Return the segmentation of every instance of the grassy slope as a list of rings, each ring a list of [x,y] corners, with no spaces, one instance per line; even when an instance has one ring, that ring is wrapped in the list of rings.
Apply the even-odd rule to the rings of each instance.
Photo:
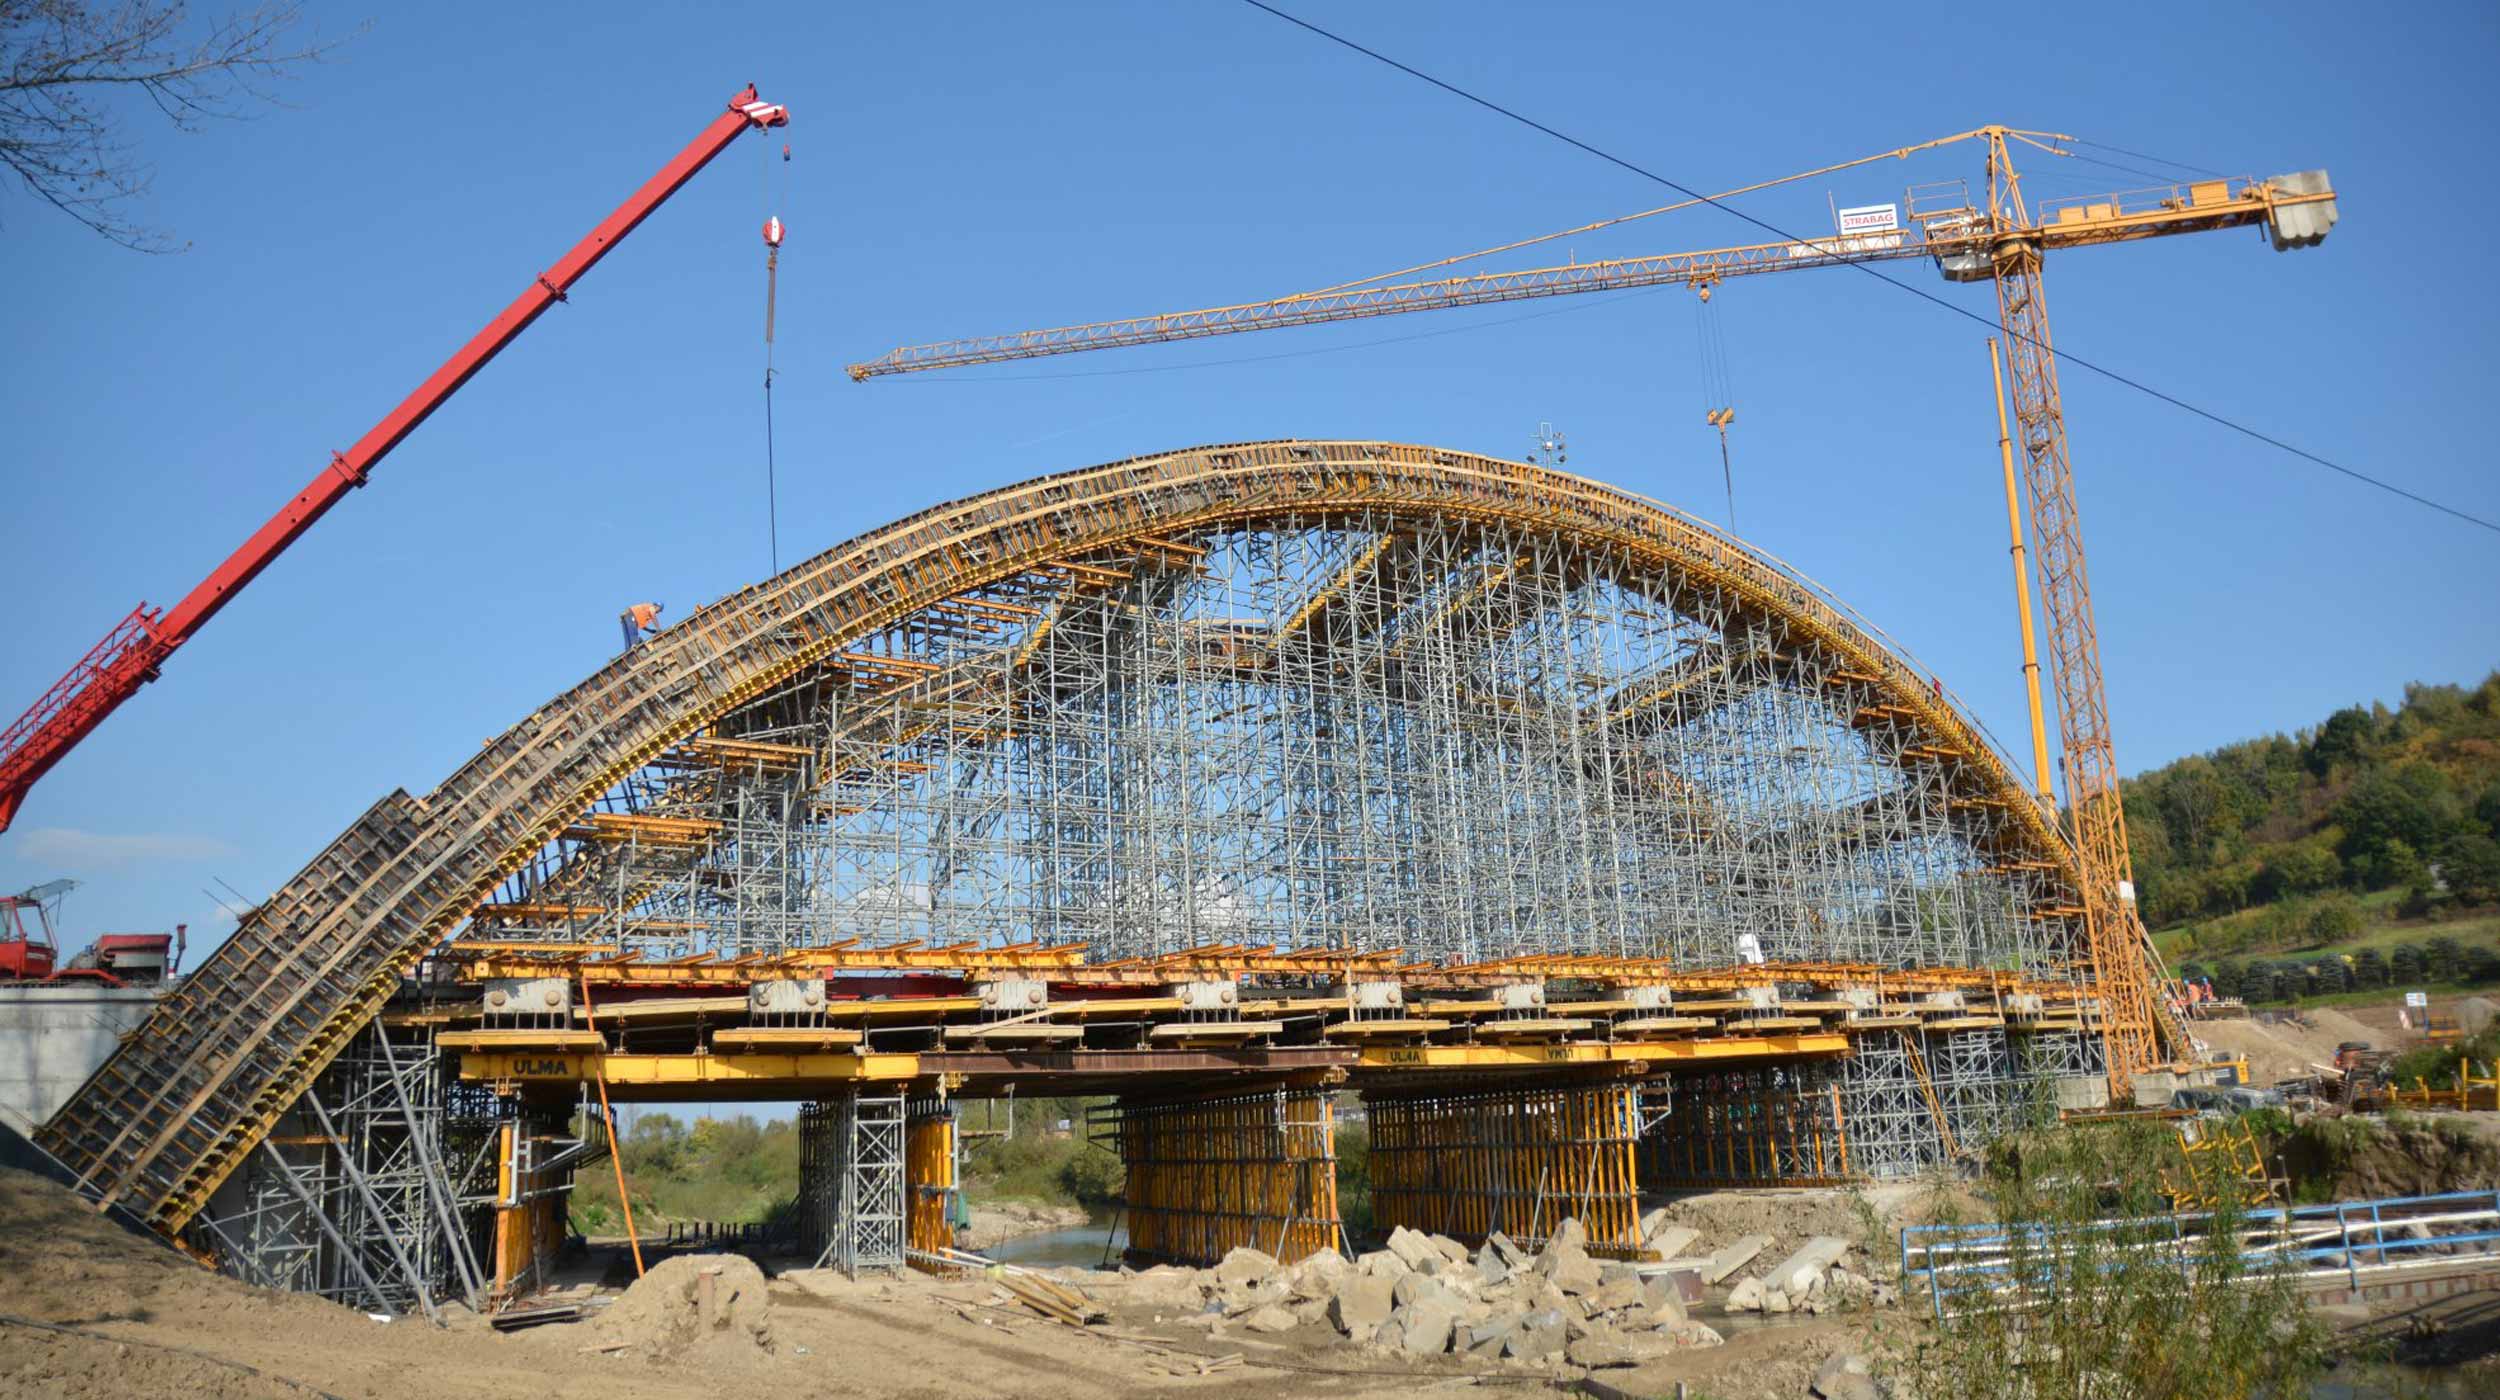
[[[2394,912],[2402,893],[2387,889],[2359,897],[2365,925],[2357,937],[2326,944],[2300,940],[2278,945],[2255,938],[2255,931],[2266,910],[2262,907],[2216,918],[2193,921],[2154,933],[2156,943],[2170,961],[2200,960],[2209,963],[2224,958],[2314,956],[2330,953],[2352,953],[2371,946],[2384,952],[2401,943],[2423,943],[2440,936],[2455,937],[2464,947],[2500,946],[2500,914],[2481,912],[2440,920],[2398,920]]]

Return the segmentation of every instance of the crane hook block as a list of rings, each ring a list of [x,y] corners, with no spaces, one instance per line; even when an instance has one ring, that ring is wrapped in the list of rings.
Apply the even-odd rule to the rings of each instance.
[[[770,216],[762,226],[762,235],[767,247],[777,249],[783,241],[784,226],[777,216]]]

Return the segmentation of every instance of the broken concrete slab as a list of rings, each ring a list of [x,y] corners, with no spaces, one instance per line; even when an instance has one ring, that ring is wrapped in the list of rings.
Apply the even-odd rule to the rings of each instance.
[[[1592,1370],[1632,1366],[1670,1353],[1674,1349],[1672,1342],[1652,1336],[1636,1336],[1600,1328],[1569,1344],[1565,1354],[1569,1362]]]
[[[1507,1264],[1515,1269],[1529,1260],[1530,1256],[1503,1232],[1495,1231],[1487,1237],[1484,1247],[1497,1255]]]
[[[1288,1331],[1298,1325],[1299,1320],[1291,1310],[1276,1304],[1267,1304],[1249,1312],[1240,1319],[1243,1325],[1253,1331],[1267,1333]]]
[[[1404,1307],[1420,1301],[1429,1301],[1444,1304],[1454,1308],[1459,1301],[1448,1287],[1435,1277],[1419,1273],[1410,1273],[1395,1280],[1391,1294],[1397,1306]]]
[[[1396,1255],[1384,1249],[1365,1253],[1356,1260],[1356,1268],[1369,1275],[1394,1277],[1409,1270],[1409,1266]]]
[[[1280,1266],[1277,1260],[1262,1251],[1247,1247],[1237,1247],[1225,1255],[1213,1271],[1217,1285],[1228,1288],[1259,1283],[1276,1273]]]
[[[1646,1318],[1648,1325],[1655,1327],[1671,1327],[1682,1324],[1690,1315],[1678,1290],[1667,1280],[1651,1280],[1643,1290],[1639,1314]]]
[[[1476,1256],[1475,1265],[1483,1285],[1487,1287],[1501,1285],[1511,1274],[1511,1264],[1489,1242]]]
[[[1497,1313],[1466,1325],[1464,1339],[1454,1338],[1453,1350],[1463,1342],[1466,1349],[1477,1354],[1496,1354],[1517,1329],[1524,1314],[1515,1311]]]
[[[1780,1289],[1794,1298],[1801,1298],[1809,1294],[1816,1281],[1847,1252],[1849,1245],[1845,1239],[1831,1236],[1816,1236],[1810,1238],[1782,1263],[1763,1276],[1766,1286]]]
[[[1763,1306],[1765,1289],[1758,1279],[1746,1278],[1738,1281],[1730,1290],[1724,1305],[1727,1312],[1734,1313],[1760,1310]]]
[[[1606,1282],[1588,1298],[1587,1307],[1591,1313],[1608,1313],[1632,1307],[1642,1301],[1644,1293],[1641,1283],[1634,1277],[1617,1277]]]
[[[1420,1269],[1427,1258],[1439,1258],[1439,1252],[1428,1236],[1403,1226],[1394,1227],[1384,1242],[1386,1250],[1395,1256],[1409,1269]]]
[[[1699,1238],[1699,1231],[1690,1227],[1669,1225],[1661,1228],[1657,1233],[1644,1235],[1643,1248],[1652,1256],[1663,1261],[1677,1258]]]
[[[1396,1280],[1386,1275],[1359,1273],[1340,1279],[1330,1307],[1330,1317],[1340,1330],[1353,1335],[1357,1328],[1376,1328],[1389,1320],[1395,1307],[1394,1291]]]
[[[1593,1294],[1602,1284],[1602,1274],[1598,1264],[1577,1244],[1557,1241],[1549,1244],[1539,1257],[1538,1270],[1566,1294]]]
[[[1711,1255],[1700,1273],[1705,1284],[1718,1284],[1748,1263],[1771,1243],[1771,1236],[1755,1234],[1738,1238]]]
[[[1506,1358],[1538,1362],[1562,1352],[1567,1342],[1565,1318],[1558,1311],[1546,1310],[1525,1314],[1505,1341],[1502,1350]]]
[[[1421,1300],[1399,1311],[1400,1347],[1411,1355],[1435,1355],[1448,1350],[1455,1325],[1455,1311],[1444,1303],[1433,1300]]]

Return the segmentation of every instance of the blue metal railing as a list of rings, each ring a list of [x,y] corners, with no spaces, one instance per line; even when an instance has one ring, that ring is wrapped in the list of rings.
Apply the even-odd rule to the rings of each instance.
[[[2474,1191],[2284,1207],[2259,1207],[2225,1218],[2211,1212],[2109,1219],[2068,1226],[1985,1223],[1904,1227],[1899,1234],[1904,1289],[1926,1286],[1937,1317],[1984,1307],[2023,1308],[2052,1294],[2066,1270],[2087,1265],[2105,1272],[2149,1256],[2186,1272],[2223,1260],[2245,1281],[2344,1279],[2349,1285],[2400,1272],[2487,1264],[2500,1269],[2500,1191]]]

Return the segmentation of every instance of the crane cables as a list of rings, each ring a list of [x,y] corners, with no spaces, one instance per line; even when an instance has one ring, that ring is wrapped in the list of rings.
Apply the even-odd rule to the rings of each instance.
[[[1727,514],[1727,527],[1732,534],[1737,528],[1727,430],[1734,420],[1732,375],[1729,368],[1725,333],[1714,308],[1711,286],[1705,283],[1696,286],[1697,297],[1695,309],[1697,379],[1706,423],[1717,431],[1722,466]]]
[[[2341,463],[2073,353],[2031,340],[1997,321],[1858,261],[1843,265],[1951,313],[2028,344],[2058,360],[2148,396],[2211,423],[2356,481],[2494,533],[2500,533],[2500,521],[2480,516]],[[1263,0],[1241,0],[1246,5],[1615,166],[1755,226],[1786,242],[1807,241],[1765,220],[1491,100],[1287,12]]]
[[[778,576],[777,497],[773,389],[777,372],[775,365],[775,332],[778,254],[785,230],[781,220],[771,212],[771,165],[768,148],[758,148],[767,151],[760,182],[766,210],[761,233],[767,248],[764,338],[763,400],[767,475],[768,549],[772,575]],[[785,142],[780,160],[785,167],[790,160],[790,146]],[[786,172],[783,184],[786,191]]]

